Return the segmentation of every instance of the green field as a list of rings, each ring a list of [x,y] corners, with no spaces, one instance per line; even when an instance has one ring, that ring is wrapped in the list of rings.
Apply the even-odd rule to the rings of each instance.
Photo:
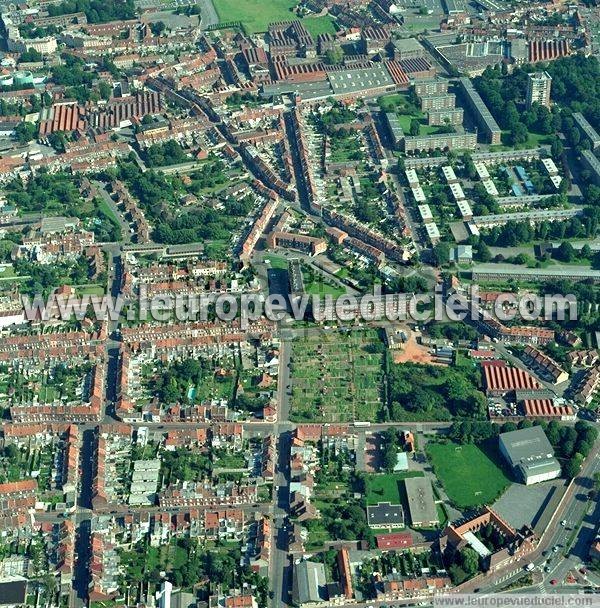
[[[266,254],[263,258],[265,262],[269,262],[271,268],[276,269],[283,269],[287,270],[288,266],[288,261],[283,257],[271,254]]]
[[[325,295],[332,295],[333,297],[337,297],[345,293],[345,289],[323,282],[314,281],[305,285],[305,289],[306,293],[310,294]]]
[[[323,15],[321,16],[309,16],[304,18],[302,22],[305,27],[312,35],[315,39],[320,34],[329,33],[334,34],[336,31],[333,18],[328,15]]]
[[[250,33],[265,32],[270,23],[280,21],[288,21],[298,18],[292,9],[299,3],[294,0],[273,0],[266,2],[259,0],[213,0],[214,7],[221,23],[241,22]],[[334,19],[330,15],[309,16],[302,19],[302,23],[309,32],[316,38],[320,33],[335,33]]]
[[[528,139],[526,142],[516,145],[509,144],[508,140],[510,132],[506,130],[502,132],[502,145],[493,145],[489,146],[489,151],[491,152],[527,149],[533,149],[543,145],[550,145],[552,137],[549,135],[540,134],[531,132],[528,133]]]
[[[467,508],[492,503],[501,495],[511,482],[504,469],[498,449],[492,444],[481,445],[469,444],[460,445],[453,443],[429,443],[427,447],[427,453],[437,477],[441,481],[450,500],[459,508]]]
[[[293,20],[295,16],[291,9],[298,3],[293,0],[273,0],[266,2],[259,0],[212,0],[220,22],[225,23],[239,21],[243,23],[247,30],[251,33],[261,32],[266,31],[269,23],[278,21]]]
[[[377,475],[370,475],[366,477],[366,492],[367,504],[374,505],[384,501],[393,504],[405,503],[405,492],[403,480],[410,477],[423,477],[423,473],[419,471],[407,471],[407,472]]]

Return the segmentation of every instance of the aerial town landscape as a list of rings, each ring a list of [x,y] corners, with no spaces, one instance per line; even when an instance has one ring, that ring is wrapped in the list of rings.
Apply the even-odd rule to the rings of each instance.
[[[600,603],[600,8],[595,0],[29,0],[0,7],[0,608],[379,608],[432,605],[440,597],[511,595],[575,596]],[[322,314],[321,303],[373,300],[373,312],[398,293],[411,298],[412,315],[366,315],[363,306],[332,318]]]

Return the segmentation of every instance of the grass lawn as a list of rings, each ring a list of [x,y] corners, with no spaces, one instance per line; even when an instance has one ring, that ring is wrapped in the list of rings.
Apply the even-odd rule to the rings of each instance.
[[[337,297],[345,293],[345,291],[343,288],[335,286],[322,282],[317,282],[315,281],[305,286],[306,293],[310,294],[327,295],[329,294],[335,297]]]
[[[246,467],[246,463],[243,455],[238,453],[225,452],[218,455],[218,456],[213,463],[214,468],[237,469],[241,469]]]
[[[105,291],[103,286],[98,284],[91,284],[78,286],[76,288],[77,295],[81,296],[84,295],[93,295],[100,296],[104,295],[104,291]]]
[[[405,472],[379,475],[370,475],[366,477],[366,492],[367,504],[374,505],[380,502],[388,502],[392,504],[398,504],[404,500],[405,492],[403,480],[412,477],[423,477],[423,473],[419,471],[409,471]]]
[[[491,152],[512,150],[517,149],[517,150],[524,149],[533,149],[542,145],[551,144],[551,137],[552,136],[529,132],[527,141],[521,144],[515,145],[517,146],[508,143],[509,131],[506,130],[502,132],[502,145],[495,145],[489,146],[489,151]]]
[[[479,445],[471,444],[460,445],[451,443],[430,443],[427,447],[427,454],[433,466],[436,475],[443,484],[448,497],[455,503],[458,508],[467,508],[491,503],[501,495],[511,482],[503,467],[500,454],[496,445],[489,443]]]
[[[266,254],[268,255],[264,255],[264,260],[270,262],[270,267],[274,269],[283,269],[287,270],[288,266],[288,261],[283,257],[271,254]]]
[[[120,228],[120,223],[119,219],[115,214],[112,209],[104,199],[100,199],[99,205],[98,206],[100,211],[114,222],[116,226]]]
[[[309,531],[306,547],[308,549],[321,548],[325,542],[327,542],[331,540],[329,533],[322,521],[322,520],[315,519],[311,521],[308,529]]]
[[[322,16],[309,16],[302,19],[302,23],[315,39],[320,34],[330,33],[334,34],[336,31],[333,18],[329,15],[324,15]]]
[[[291,9],[298,3],[294,0],[272,0],[268,2],[261,0],[212,0],[220,22],[228,22],[239,21],[243,23],[249,32],[253,33],[266,31],[269,23],[279,21],[291,20],[296,18]]]

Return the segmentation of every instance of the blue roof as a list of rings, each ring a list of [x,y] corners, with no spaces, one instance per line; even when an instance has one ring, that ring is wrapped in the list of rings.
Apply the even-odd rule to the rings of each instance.
[[[511,187],[512,191],[515,196],[521,196],[524,194],[523,193],[520,187],[516,184],[512,184]]]
[[[528,180],[528,176],[525,170],[522,166],[515,166],[515,171],[520,179],[524,180]]]

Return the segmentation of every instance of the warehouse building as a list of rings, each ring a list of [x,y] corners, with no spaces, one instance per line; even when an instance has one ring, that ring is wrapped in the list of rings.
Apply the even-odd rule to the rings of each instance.
[[[392,41],[394,57],[394,59],[398,60],[415,59],[423,57],[425,54],[425,50],[416,38],[406,38],[404,39],[397,39]]]
[[[514,473],[525,485],[529,485],[557,478],[561,472],[560,465],[554,456],[553,449],[540,425],[531,427],[500,434],[499,439],[500,451],[513,469]]]
[[[295,565],[293,582],[292,595],[294,604],[298,606],[323,604],[328,600],[328,596],[326,586],[326,580],[324,564],[310,561],[302,561]]]

